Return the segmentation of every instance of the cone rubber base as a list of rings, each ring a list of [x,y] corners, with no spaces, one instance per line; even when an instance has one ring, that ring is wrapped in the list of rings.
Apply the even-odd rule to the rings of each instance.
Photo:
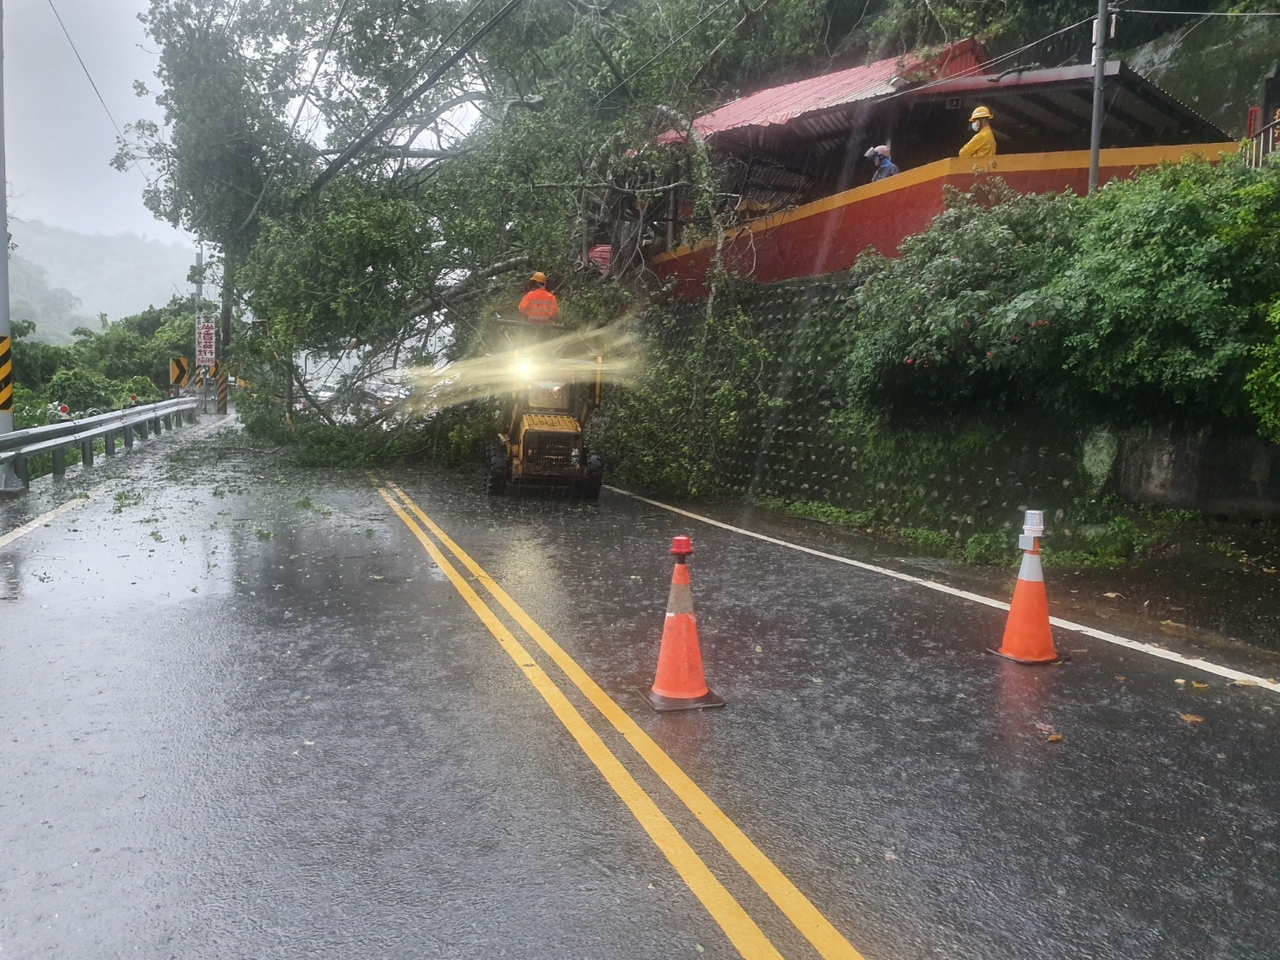
[[[665,712],[715,708],[725,707],[725,701],[709,691],[705,695],[695,698],[673,698],[662,696],[649,689],[641,691],[657,712]]]
[[[1001,652],[995,649],[987,648],[986,652],[1017,663],[1034,666],[1043,665],[1049,665],[1061,663],[1070,660],[1070,654],[1060,654],[1048,660],[1029,660],[1016,657]]]

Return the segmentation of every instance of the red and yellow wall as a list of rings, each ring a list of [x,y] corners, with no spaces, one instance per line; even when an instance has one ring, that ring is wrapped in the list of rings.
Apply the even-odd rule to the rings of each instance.
[[[904,238],[923,231],[943,207],[944,185],[967,191],[983,177],[1000,177],[1013,189],[1021,193],[1086,192],[1090,157],[1088,151],[1004,155],[988,158],[949,158],[754,221],[727,232],[722,256],[727,271],[762,283],[837,272],[851,267],[859,254],[870,247],[893,256]],[[1100,158],[1099,182],[1131,176],[1135,170],[1198,155],[1211,159],[1237,151],[1237,142],[1102,150]],[[649,265],[661,281],[676,281],[675,294],[691,299],[705,294],[704,277],[715,254],[716,238],[708,238],[691,247],[686,246],[654,257]]]

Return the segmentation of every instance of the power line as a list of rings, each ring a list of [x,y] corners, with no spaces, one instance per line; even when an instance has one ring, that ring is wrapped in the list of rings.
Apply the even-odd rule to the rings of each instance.
[[[268,188],[283,159],[285,151],[292,138],[320,71],[326,58],[350,0],[342,0],[341,4],[325,42],[311,77],[286,136],[280,146],[275,159],[264,181],[262,188],[249,213],[237,232],[243,231],[248,225],[256,214]]]
[[[420,75],[434,57],[438,55],[453,38],[474,16],[488,0],[478,0],[464,16],[438,44],[436,48],[410,76],[386,99],[391,102],[397,99]]]
[[[1200,17],[1248,18],[1257,17],[1280,17],[1280,12],[1238,12],[1173,11],[1121,8],[1117,13],[1134,14],[1147,14],[1165,16]]]
[[[389,128],[404,110],[432,87],[476,45],[523,2],[523,0],[511,0],[459,47],[455,52],[428,77],[395,106],[365,134],[347,148],[318,176],[311,189],[311,195],[315,195],[330,180],[357,154],[378,136]],[[443,41],[437,52],[444,47]]]
[[[912,94],[970,76],[986,74],[990,68],[1021,54],[1049,40],[1096,20],[1097,16],[1090,16],[1042,37],[1007,53],[956,73],[918,86],[911,87],[882,98],[885,101]]]
[[[881,102],[911,94],[969,76],[987,72],[989,68],[1017,56],[1038,45],[1093,21],[1097,18],[1092,15],[986,62],[966,69],[950,76],[894,93],[882,98]],[[733,0],[725,0],[668,45],[661,51],[627,77],[597,101],[594,106],[598,107],[614,93],[632,80],[704,22]],[[589,108],[581,113],[579,117],[588,112]]]
[[[108,117],[116,131],[118,136],[123,137],[121,129],[114,119],[107,105],[68,31],[57,9],[52,0],[47,1],[84,73]]]
[[[432,60],[474,16],[488,0],[478,0],[464,16],[437,45],[435,49],[426,57],[420,66],[416,69],[389,95],[384,99],[388,102],[395,102],[423,72]],[[398,109],[401,105],[397,103],[394,109]]]
[[[313,195],[330,179],[357,153],[388,128],[397,116],[439,79],[448,68],[463,54],[459,51],[427,81],[391,107],[386,115],[370,130],[344,151],[322,173],[313,187]],[[399,87],[393,97],[399,96],[421,73],[431,59],[438,55],[461,29],[483,6],[486,0],[479,0],[441,41],[419,69]],[[500,18],[504,18],[516,6],[514,1],[488,22],[464,45],[464,49],[476,41],[480,31],[488,31]]]
[[[592,109],[597,108],[616,92],[624,87],[679,43],[699,26],[734,0],[725,0],[705,15],[669,44],[634,71],[601,97],[597,101]]]
[[[89,70],[70,35],[57,9],[52,0],[47,1],[96,96],[113,126],[120,141],[124,141],[124,136],[120,127],[112,115]],[[139,164],[136,158],[131,158],[132,165],[139,172],[150,187],[153,182]]]
[[[914,93],[958,79],[987,72],[989,68],[1017,56],[1038,45],[1093,21],[1097,18],[1092,16],[1083,19],[1035,40],[1007,53],[949,76],[893,93],[881,99],[888,100]],[[675,41],[636,71],[597,102],[597,106],[619,89],[678,42],[685,36],[726,4],[722,3]]]

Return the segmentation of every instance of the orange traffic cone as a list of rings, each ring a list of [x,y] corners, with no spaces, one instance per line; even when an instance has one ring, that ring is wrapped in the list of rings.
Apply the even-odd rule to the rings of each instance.
[[[1044,531],[1043,511],[1028,510],[1025,517],[1024,534],[1020,537],[1019,548],[1025,550],[1010,609],[1001,647],[991,652],[1016,662],[1030,665],[1047,663],[1068,659],[1057,654],[1053,643],[1038,540]]]
[[[671,711],[719,707],[724,706],[724,701],[709,691],[705,681],[691,594],[687,558],[693,552],[690,539],[686,536],[675,536],[670,551],[676,558],[669,596],[656,676],[653,687],[644,693],[657,711]]]

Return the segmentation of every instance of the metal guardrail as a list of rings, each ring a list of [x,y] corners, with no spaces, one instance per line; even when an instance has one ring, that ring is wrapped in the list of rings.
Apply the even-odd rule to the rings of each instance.
[[[1280,147],[1280,120],[1274,120],[1249,138],[1246,148],[1246,161],[1250,167],[1259,167],[1265,157]]]
[[[103,437],[106,455],[115,455],[117,434],[121,439],[125,450],[132,450],[135,438],[145,440],[149,434],[158,435],[164,430],[172,430],[184,421],[194,424],[198,398],[193,397],[169,400],[45,426],[15,431],[0,436],[0,465],[12,462],[16,473],[24,485],[29,485],[28,461],[32,457],[47,453],[52,453],[53,476],[64,476],[66,466],[66,450],[80,446],[83,465],[90,466],[94,463],[94,442]]]

